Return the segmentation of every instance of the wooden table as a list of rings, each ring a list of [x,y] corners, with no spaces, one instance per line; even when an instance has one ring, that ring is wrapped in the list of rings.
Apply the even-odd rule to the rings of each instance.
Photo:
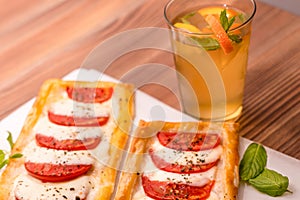
[[[42,82],[49,78],[59,78],[84,64],[91,68],[98,68],[100,63],[94,60],[90,62],[83,62],[89,53],[98,45],[127,30],[149,27],[166,27],[163,16],[163,7],[168,0],[121,0],[99,1],[70,1],[64,0],[54,1],[26,0],[10,1],[0,0],[1,5],[0,12],[0,119],[4,118],[21,105],[36,95]],[[244,102],[244,112],[239,121],[241,125],[240,135],[255,141],[296,158],[300,159],[300,106],[299,102],[300,80],[300,17],[258,1],[258,7],[253,26]],[[119,79],[126,77],[130,80],[139,77],[134,71],[136,67],[151,63],[157,63],[174,68],[171,53],[163,50],[145,48],[129,52],[115,60],[105,69],[105,73]],[[178,98],[167,88],[156,85],[147,85],[139,88],[179,110]],[[173,77],[168,75],[168,71],[159,73],[155,72],[149,74],[148,78],[156,78],[172,83],[171,87],[176,88],[176,82]],[[118,53],[121,42],[111,47]],[[132,46],[139,38],[131,38]],[[157,38],[159,43],[161,38]]]

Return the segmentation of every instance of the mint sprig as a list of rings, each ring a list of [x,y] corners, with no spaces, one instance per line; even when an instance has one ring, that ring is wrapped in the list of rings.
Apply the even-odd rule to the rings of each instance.
[[[9,155],[9,152],[3,151],[5,150],[0,150],[0,169],[1,169],[8,164],[10,159],[22,158],[20,157],[24,156],[20,153],[16,153],[12,155]],[[9,143],[10,147],[11,151],[12,150],[14,145],[13,140],[12,133],[8,131],[6,132],[8,133],[7,142]]]
[[[228,37],[233,41],[237,43],[243,42],[242,41],[242,37],[238,35],[232,34],[228,34]]]
[[[228,20],[227,13],[226,9],[225,8],[222,12],[221,10],[220,18],[220,22],[223,28],[227,34],[230,39],[234,42],[238,43],[242,42],[242,40],[241,36],[234,34],[230,34],[227,32],[231,29],[230,28],[233,24],[235,20],[235,16],[229,19]]]
[[[242,42],[242,37],[238,35],[229,33],[230,28],[233,24],[235,20],[235,16],[229,19],[228,20],[226,8],[220,13],[220,22],[223,28],[232,42],[238,43]],[[200,38],[202,37],[191,37],[192,41],[196,43],[198,45],[202,47],[206,50],[215,50],[220,48],[221,47],[218,41],[218,40],[215,39],[210,37]],[[190,12],[192,13],[189,13],[180,18],[181,22],[185,24],[191,24],[191,22],[189,20],[189,18],[193,17],[196,13],[194,12]]]
[[[192,40],[198,45],[202,47],[206,50],[215,50],[219,48],[220,48],[220,44],[219,43],[216,39],[207,37],[205,38],[192,37]]]
[[[251,143],[246,150],[240,163],[239,170],[241,180],[246,181],[255,188],[260,191],[271,196],[280,196],[286,192],[291,192],[286,188],[288,188],[289,182],[288,178],[275,171],[266,168],[267,160],[267,154],[265,149],[261,144]]]
[[[228,19],[226,9],[222,10],[224,11],[221,11],[220,17],[220,21],[222,26],[226,33],[227,31],[228,33],[228,31],[232,25],[235,20],[235,17],[233,17],[230,19]]]

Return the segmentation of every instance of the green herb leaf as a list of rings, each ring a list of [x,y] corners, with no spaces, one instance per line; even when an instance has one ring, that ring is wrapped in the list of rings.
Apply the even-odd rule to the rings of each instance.
[[[271,196],[276,197],[274,196],[279,196],[286,192],[289,184],[289,181],[287,177],[280,174],[275,171],[267,169],[265,169],[262,173],[255,178],[249,180],[249,183],[258,190]]]
[[[228,29],[226,31],[227,33],[228,31],[234,22],[235,21],[235,17],[233,17],[229,20],[228,25]]]
[[[195,12],[191,12],[193,13],[189,13],[185,15],[181,18],[180,18],[183,23],[186,24],[191,24],[188,20],[188,19],[196,14]]]
[[[239,169],[240,173],[240,176],[242,180],[247,180],[252,179],[259,175],[264,169],[266,165],[267,160],[267,156],[265,148],[261,145],[259,144],[253,143],[251,144],[250,144],[245,152],[243,157],[240,163]]]
[[[241,36],[232,34],[228,34],[228,37],[233,41],[237,43],[243,42],[242,41],[242,40]]]
[[[246,16],[242,13],[241,12],[238,16],[239,20],[242,22],[244,22],[246,20]]]
[[[11,149],[13,149],[14,144],[13,142],[12,133],[10,131],[6,131],[8,132],[7,142],[8,141]]]
[[[8,156],[9,152],[5,152],[4,150],[0,150],[0,169],[2,168],[9,163],[9,159],[13,159],[22,157],[23,155],[20,153],[15,153],[15,154],[11,156],[10,155],[8,159],[5,158],[8,157]],[[9,144],[11,149],[13,149],[14,144],[13,142],[12,133],[8,131],[7,130],[8,135],[7,140]]]
[[[221,11],[220,17],[220,21],[223,28],[228,35],[229,38],[233,41],[237,43],[240,43],[242,40],[241,36],[228,34],[228,32],[230,28],[233,24],[235,20],[235,16],[230,19],[230,20],[228,19],[226,9],[222,10],[224,11]]]
[[[222,26],[225,31],[228,30],[228,21],[226,9],[225,8],[222,12],[221,10],[220,17],[220,21]]]
[[[189,13],[183,16],[182,18],[187,19],[195,15],[196,13],[197,12],[193,12]]]
[[[6,165],[7,165],[9,161],[8,160],[7,158],[6,160],[5,160],[1,162],[0,163],[0,169],[1,169]]]
[[[215,50],[219,48],[220,48],[220,44],[219,43],[216,39],[212,38],[204,38],[192,37],[193,41],[195,41],[198,45],[202,47],[206,50]]]
[[[220,17],[220,21],[222,26],[226,33],[227,31],[228,33],[228,31],[234,22],[235,21],[235,17],[232,17],[229,21],[228,19],[226,10],[225,8],[222,12],[221,10]]]
[[[20,153],[15,153],[14,155],[10,156],[11,159],[20,158],[24,155]]]
[[[0,163],[2,163],[5,159],[5,152],[2,150],[0,150]]]
[[[187,19],[181,18],[181,21],[185,24],[191,24]]]

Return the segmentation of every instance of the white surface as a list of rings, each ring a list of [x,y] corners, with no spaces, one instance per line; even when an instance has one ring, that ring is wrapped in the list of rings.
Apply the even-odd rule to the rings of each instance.
[[[135,126],[140,119],[147,120],[183,121],[194,120],[152,97],[140,91],[136,91],[136,117],[134,121]],[[281,153],[268,148],[266,148],[268,156],[268,161],[267,168],[275,170],[288,177],[290,181],[289,190],[293,191],[293,194],[286,193],[280,197],[276,197],[276,200],[288,200],[286,199],[300,200],[300,161],[294,158],[285,155]],[[7,135],[6,131],[10,130],[13,134],[13,138],[16,139],[23,125],[25,119],[35,99],[32,99],[0,122],[0,149],[9,149],[6,139]],[[111,81],[116,82],[117,80],[93,70],[79,70],[75,70],[65,77],[66,80],[79,80],[94,81],[98,80],[105,81]],[[239,190],[239,200],[272,200],[273,198],[259,192],[249,186],[242,183]],[[244,138],[240,138],[240,154],[242,155],[244,151],[251,141]]]

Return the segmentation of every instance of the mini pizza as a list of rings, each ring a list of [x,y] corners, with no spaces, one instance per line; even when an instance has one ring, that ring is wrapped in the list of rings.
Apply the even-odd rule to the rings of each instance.
[[[0,199],[7,200],[57,199],[82,200],[105,200],[110,198],[114,188],[114,184],[123,150],[126,144],[131,127],[133,115],[133,85],[104,82],[82,82],[64,81],[53,79],[44,83],[36,100],[26,120],[22,130],[11,153],[23,153],[23,158],[11,160],[0,178]]]
[[[149,200],[153,199],[160,200],[181,200],[185,199],[206,200],[232,200],[237,198],[238,186],[239,179],[238,172],[238,138],[237,131],[238,125],[233,123],[185,122],[180,123],[156,121],[150,122],[140,121],[139,126],[134,134],[135,138],[131,142],[127,157],[120,178],[116,194],[114,199],[119,200]]]

